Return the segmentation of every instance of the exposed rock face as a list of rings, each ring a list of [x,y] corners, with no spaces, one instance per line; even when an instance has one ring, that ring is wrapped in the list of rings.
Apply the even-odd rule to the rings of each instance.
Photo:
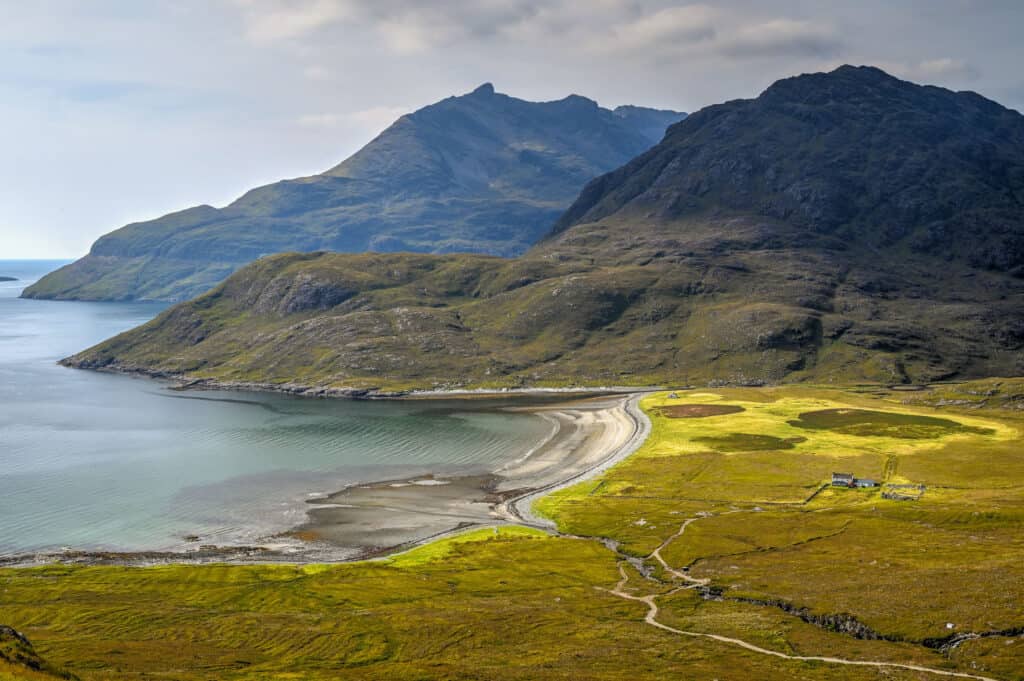
[[[974,95],[905,83],[874,69],[843,67],[836,71],[781,81],[755,100],[731,102],[703,110],[672,127],[663,142],[620,169],[591,182],[551,235],[518,260],[471,256],[307,254],[266,258],[237,273],[209,295],[172,309],[154,322],[69,359],[72,364],[230,381],[301,384],[322,388],[387,389],[555,384],[608,385],[696,382],[759,384],[786,380],[924,382],[953,377],[1024,374],[1024,281],[1021,277],[1024,182],[1024,117]]]
[[[286,251],[471,252],[509,256],[521,254],[550,228],[588,180],[625,162],[660,141],[667,127],[685,114],[629,106],[610,111],[585,98],[574,95],[555,102],[533,103],[500,94],[488,83],[467,95],[452,97],[402,117],[352,157],[322,174],[280,182],[254,189],[223,209],[201,205],[151,221],[128,225],[99,239],[86,257],[50,275],[26,290],[25,297],[115,300],[140,299],[183,300],[206,291],[242,265],[262,256]]]
[[[65,679],[73,681],[78,678],[70,673],[55,667],[46,662],[35,650],[28,638],[10,626],[0,624],[0,675],[4,678],[22,678],[22,674],[30,673],[32,679]]]
[[[668,221],[708,209],[739,211],[785,222],[838,249],[853,244],[863,248],[896,249],[961,259],[973,266],[1024,274],[1024,117],[978,95],[916,85],[892,77],[875,68],[844,66],[831,73],[800,76],[776,82],[755,100],[740,100],[704,109],[672,129],[663,143],[622,168],[592,182],[559,222],[559,231],[580,222],[594,222],[611,215],[652,215]]]

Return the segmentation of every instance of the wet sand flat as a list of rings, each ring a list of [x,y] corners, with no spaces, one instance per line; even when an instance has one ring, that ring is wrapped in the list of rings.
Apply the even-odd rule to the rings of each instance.
[[[413,545],[462,528],[521,521],[505,502],[580,476],[607,460],[633,436],[636,430],[634,420],[626,408],[631,396],[616,395],[589,398],[542,406],[507,408],[538,413],[552,424],[551,434],[524,457],[503,466],[490,475],[439,477],[421,477],[353,486],[322,498],[310,500],[309,521],[295,531],[297,535],[357,551],[362,556],[378,554]]]

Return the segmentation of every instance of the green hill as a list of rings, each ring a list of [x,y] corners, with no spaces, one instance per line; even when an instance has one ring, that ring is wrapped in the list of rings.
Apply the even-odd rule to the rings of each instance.
[[[635,107],[606,110],[587,98],[574,95],[555,102],[532,103],[498,93],[487,83],[468,95],[449,98],[401,118],[352,157],[322,174],[255,188],[222,210],[202,205],[146,222],[130,224],[99,239],[86,257],[55,272],[25,290],[24,297],[101,300],[183,300],[205,292],[241,266],[261,256],[286,251],[327,250],[343,252],[476,252],[509,256],[520,254],[545,233],[588,180],[625,162],[659,141],[667,127],[685,114]]]
[[[170,309],[152,322],[66,360],[74,366],[261,385],[290,390],[335,391],[480,386],[648,384],[675,381],[755,384],[785,380],[912,382],[1024,372],[1024,117],[980,96],[902,82],[870,67],[844,68],[780,81],[757,98],[708,107],[672,127],[662,142],[623,167],[590,183],[549,236],[520,259],[508,260],[483,256],[290,254],[266,258],[240,271],[207,295]]]

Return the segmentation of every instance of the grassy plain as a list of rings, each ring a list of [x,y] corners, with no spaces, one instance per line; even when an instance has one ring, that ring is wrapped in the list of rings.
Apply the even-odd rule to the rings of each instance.
[[[668,564],[713,585],[720,600],[703,600],[688,591],[666,600],[667,612],[691,624],[706,614],[709,622],[730,621],[720,628],[763,639],[774,631],[783,647],[809,655],[808,646],[789,639],[807,629],[850,628],[855,636],[831,633],[831,643],[815,650],[835,650],[837,637],[849,654],[884,646],[917,645],[916,657],[972,669],[987,669],[1006,678],[1024,678],[1024,414],[1017,408],[1024,380],[1000,380],[911,393],[873,388],[843,391],[822,388],[734,389],[681,393],[675,401],[660,393],[642,403],[654,422],[653,436],[633,457],[601,477],[542,499],[541,508],[567,532],[613,537],[633,556],[646,556],[669,538],[686,518],[708,513],[660,551]],[[738,405],[744,411],[701,418],[671,418],[669,406],[681,404]],[[837,490],[826,485],[833,470],[880,480],[882,488]],[[918,502],[883,499],[888,484],[922,484],[927,489]],[[955,634],[970,637],[949,650],[940,650]],[[985,394],[990,399],[954,400],[949,395]],[[813,627],[804,619],[830,619],[832,623]],[[748,448],[756,440],[767,444],[761,452]],[[782,616],[786,626],[765,624]]]
[[[645,606],[612,595],[625,554],[654,569],[647,579],[630,566],[625,590],[640,595],[659,592],[659,621],[682,630],[733,637],[785,654],[908,663],[1005,679],[1024,679],[1024,416],[1007,393],[1024,393],[1024,382],[1003,381],[993,401],[939,406],[934,395],[867,388],[846,390],[828,388],[718,389],[652,395],[642,402],[655,427],[642,449],[602,476],[544,498],[539,505],[566,533],[620,541],[621,556],[591,538],[573,539],[516,527],[484,528],[383,560],[343,565],[99,567],[63,566],[0,570],[0,622],[24,632],[47,667],[37,672],[0,661],[0,678],[44,678],[60,667],[83,679],[610,679],[631,678],[758,679],[935,679],[930,673],[779,659],[714,640],[675,635],[644,623]],[[925,484],[926,492],[916,503],[885,500],[881,488],[860,490],[823,487],[833,469],[896,484]],[[802,428],[802,415],[825,410],[861,410],[914,417],[872,417],[878,428]],[[743,407],[702,418],[673,418],[663,407],[688,404]],[[709,582],[706,588],[677,590],[681,582],[649,557],[658,546],[668,566]],[[921,431],[918,416],[949,420],[940,433]],[[790,445],[754,451],[742,434]],[[683,521],[698,517],[675,539]],[[892,432],[894,419],[909,429]],[[949,635],[966,635],[957,646]]]

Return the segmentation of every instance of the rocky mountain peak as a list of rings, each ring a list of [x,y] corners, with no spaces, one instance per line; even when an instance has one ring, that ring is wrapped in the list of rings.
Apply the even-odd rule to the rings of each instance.
[[[789,238],[808,245],[823,237],[846,248],[902,249],[963,260],[976,266],[1022,274],[1024,263],[1024,116],[977,95],[903,81],[873,67],[845,66],[828,73],[807,74],[777,81],[756,99],[738,100],[705,108],[671,127],[663,142],[625,167],[594,180],[556,226],[556,233],[572,225],[597,222],[612,216],[644,216],[668,222],[694,218],[712,211],[733,213],[775,221],[796,230]]]
[[[323,250],[342,251],[480,252],[506,256],[521,253],[542,236],[588,180],[620,165],[660,140],[666,127],[685,114],[639,109],[630,117],[617,116],[588,99],[574,95],[555,102],[532,102],[497,92],[488,81],[467,94],[449,97],[402,116],[354,155],[323,173],[255,188],[225,208],[198,207],[124,227],[97,240],[88,256],[26,289],[25,296],[97,299],[182,299],[204,291],[247,262],[274,252]]]
[[[924,87],[895,77],[876,67],[843,65],[830,72],[804,74],[777,81],[764,91],[759,99],[764,102],[812,105],[827,105],[831,103],[839,103],[848,99],[861,99],[867,97],[890,97],[911,91],[924,89]]]

